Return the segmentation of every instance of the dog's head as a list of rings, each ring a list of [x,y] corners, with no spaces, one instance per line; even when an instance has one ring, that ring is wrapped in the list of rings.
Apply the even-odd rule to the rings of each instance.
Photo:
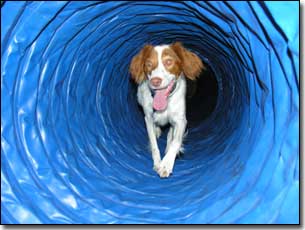
[[[199,57],[195,54],[187,50],[183,46],[180,42],[176,42],[176,43],[169,45],[151,46],[153,45],[145,45],[142,49],[137,55],[133,57],[130,67],[130,71],[131,75],[135,82],[139,84],[146,79],[149,80],[149,84],[152,89],[160,89],[165,88],[169,85],[171,81],[178,78],[181,74],[183,72],[186,77],[194,81],[198,76],[199,78],[200,73],[205,67]]]

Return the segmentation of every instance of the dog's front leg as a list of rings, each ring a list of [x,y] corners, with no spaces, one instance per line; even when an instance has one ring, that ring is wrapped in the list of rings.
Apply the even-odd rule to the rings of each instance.
[[[170,127],[168,133],[167,138],[167,142],[165,152],[166,154],[168,150],[170,145],[171,145],[171,143],[173,138],[174,132],[174,128],[172,127]]]
[[[164,177],[168,177],[172,172],[175,160],[178,153],[182,145],[183,138],[186,126],[187,123],[185,118],[184,120],[183,118],[174,122],[172,141],[171,140],[170,146],[168,146],[166,154],[163,159],[161,163],[159,168],[158,173],[162,178]]]
[[[146,127],[147,129],[149,139],[152,155],[153,160],[154,164],[154,167],[153,167],[155,171],[158,171],[161,161],[160,152],[158,147],[156,134],[154,128],[153,118],[150,116],[145,116]]]

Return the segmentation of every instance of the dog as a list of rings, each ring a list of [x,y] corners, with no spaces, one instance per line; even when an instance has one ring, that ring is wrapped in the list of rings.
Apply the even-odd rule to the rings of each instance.
[[[186,78],[194,81],[199,77],[201,72],[205,67],[199,57],[194,53],[188,50],[179,41],[169,45],[163,45],[153,46],[148,44],[143,47],[138,54],[133,57],[129,69],[132,79],[138,84],[137,93],[137,97],[138,103],[142,106],[145,116],[145,120],[153,161],[153,169],[158,173],[161,178],[168,178],[172,173],[176,157],[182,149],[182,144],[187,123],[186,116]],[[157,141],[161,134],[161,127],[167,124],[171,124],[167,136],[167,142],[165,154],[162,160],[158,146]]]

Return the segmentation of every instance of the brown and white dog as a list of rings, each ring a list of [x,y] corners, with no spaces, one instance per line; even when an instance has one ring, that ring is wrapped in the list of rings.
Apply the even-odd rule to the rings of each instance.
[[[183,139],[187,122],[186,117],[186,105],[185,101],[186,93],[186,78],[194,80],[199,76],[201,71],[205,68],[199,57],[195,54],[184,48],[180,41],[170,45],[158,45],[160,46],[145,45],[139,53],[133,57],[130,67],[130,71],[132,78],[138,85],[138,89],[137,94],[138,102],[143,108],[145,116],[145,120],[151,149],[154,166],[154,170],[158,173],[161,178],[168,177],[172,172],[174,164],[177,154],[181,151]],[[160,152],[157,143],[157,139],[161,134],[160,126],[163,126],[169,123],[170,127],[167,138],[167,144],[164,157],[161,162]]]

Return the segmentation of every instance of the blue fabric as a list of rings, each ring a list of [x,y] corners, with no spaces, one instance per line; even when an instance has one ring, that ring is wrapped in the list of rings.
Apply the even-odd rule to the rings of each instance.
[[[299,2],[140,2],[5,2],[1,9],[1,215],[2,223],[235,223],[299,223],[299,17]],[[153,170],[143,115],[137,104],[135,88],[128,72],[130,60],[146,43],[156,44],[169,43],[180,40],[210,65],[216,75],[219,89],[216,108],[210,117],[191,129],[185,140],[185,156],[176,161],[173,175],[167,179],[160,179]],[[163,136],[159,143],[163,149],[166,141]]]

